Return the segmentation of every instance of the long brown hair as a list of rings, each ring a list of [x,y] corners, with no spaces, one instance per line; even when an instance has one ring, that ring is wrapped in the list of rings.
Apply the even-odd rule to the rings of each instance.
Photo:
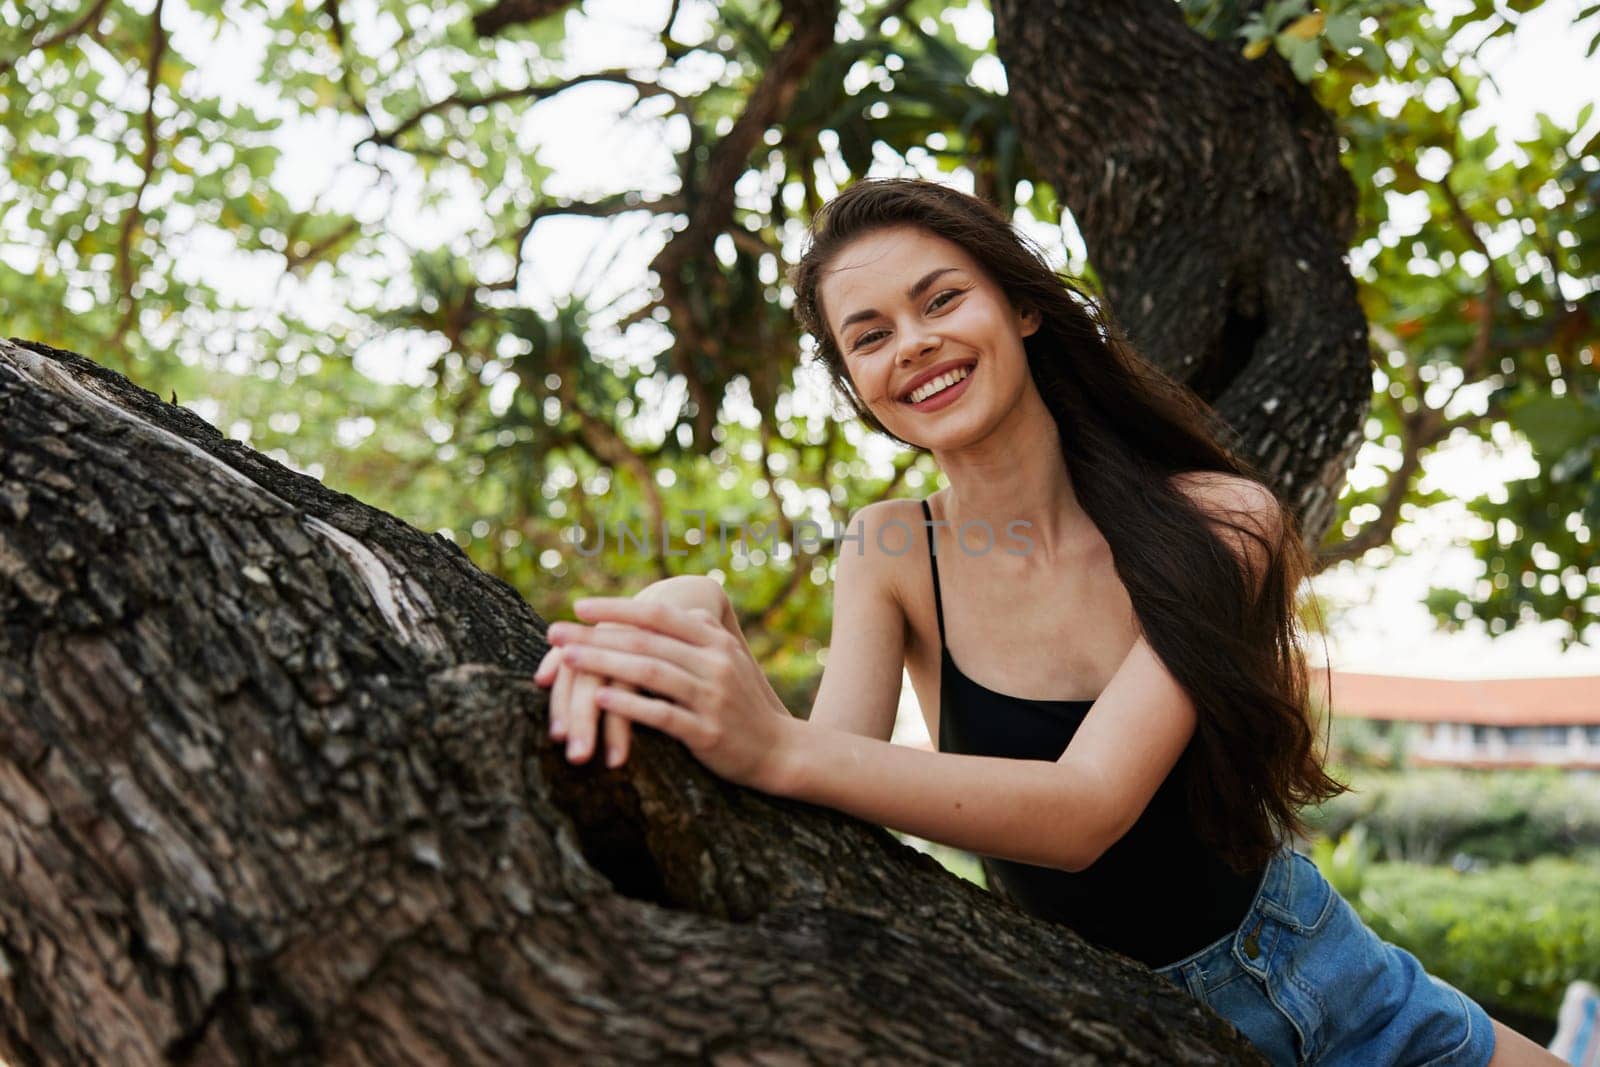
[[[1288,833],[1305,834],[1299,808],[1338,794],[1346,788],[1326,774],[1308,706],[1308,683],[1294,595],[1311,567],[1296,519],[1286,511],[1274,544],[1254,524],[1203,511],[1170,479],[1180,472],[1213,471],[1265,481],[1223,442],[1232,432],[1195,393],[1134,353],[1101,307],[1050,268],[1042,253],[988,203],[945,186],[914,179],[859,181],[824,206],[813,223],[809,247],[791,273],[801,325],[815,338],[818,358],[862,421],[913,450],[928,451],[889,432],[860,399],[825,319],[818,286],[829,263],[846,245],[869,232],[908,225],[951,241],[971,255],[1018,309],[1038,310],[1043,325],[1024,341],[1029,371],[1056,424],[1072,484],[1084,509],[1108,543],[1146,639],[1197,706],[1197,731],[1180,762],[1197,831],[1240,871],[1259,869]],[[1268,549],[1270,562],[1255,594],[1249,569],[1212,524],[1219,522]]]

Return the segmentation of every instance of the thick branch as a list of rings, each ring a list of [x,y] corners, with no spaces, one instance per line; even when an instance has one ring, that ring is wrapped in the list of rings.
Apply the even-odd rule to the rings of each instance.
[[[1334,546],[1316,552],[1314,565],[1317,573],[1340,562],[1361,558],[1369,550],[1388,544],[1398,523],[1402,507],[1411,490],[1413,480],[1421,468],[1421,457],[1428,444],[1417,437],[1407,419],[1402,415],[1402,438],[1401,461],[1391,476],[1385,490],[1378,517],[1364,524],[1355,535]]]
[[[476,570],[459,550],[226,440],[200,420],[67,353],[0,343],[0,737],[0,1059],[27,1064],[304,1062],[445,1064],[706,1062],[1253,1063],[1244,1041],[1183,990],[990,896],[879,829],[824,809],[734,788],[708,774],[676,741],[644,728],[624,769],[568,764],[548,740],[544,694],[528,678],[546,648],[542,622],[510,587]]]
[[[1344,257],[1354,230],[1356,195],[1340,163],[1338,134],[1329,117],[1275,53],[1246,61],[1233,40],[1210,40],[1192,30],[1171,0],[994,0],[997,47],[1006,68],[1019,127],[1034,163],[1072,211],[1118,322],[1141,353],[1211,403],[1236,434],[1242,452],[1291,507],[1313,542],[1333,519],[1339,486],[1358,446],[1371,391],[1365,323]]]

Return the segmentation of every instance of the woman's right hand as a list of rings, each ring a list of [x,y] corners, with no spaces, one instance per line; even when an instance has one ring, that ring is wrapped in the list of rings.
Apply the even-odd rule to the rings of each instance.
[[[563,661],[563,649],[555,646],[548,651],[533,675],[537,685],[551,687],[548,705],[550,736],[556,741],[567,740],[566,752],[569,762],[584,763],[593,751],[597,735],[601,735],[607,755],[606,766],[615,769],[626,760],[630,746],[631,722],[620,715],[605,715],[601,725],[601,712],[593,697],[601,685],[608,684],[635,691],[636,687],[571,667]]]
[[[609,752],[616,752],[606,765],[614,768],[624,763],[631,747],[632,721],[616,714],[605,715],[601,726],[601,712],[594,698],[601,685],[609,684],[634,692],[641,692],[636,686],[585,671],[578,671],[564,664],[561,647],[552,647],[541,661],[534,675],[537,685],[552,687],[548,705],[551,736],[556,741],[566,738],[568,761],[582,763],[588,759],[598,734]],[[708,619],[721,622],[732,613],[721,585],[714,578],[698,575],[680,575],[656,581],[636,595],[636,599],[651,601],[657,600],[704,613]],[[615,622],[602,622],[596,628],[625,627]]]

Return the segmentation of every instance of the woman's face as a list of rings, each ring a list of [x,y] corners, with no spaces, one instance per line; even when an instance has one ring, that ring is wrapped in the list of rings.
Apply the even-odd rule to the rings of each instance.
[[[824,270],[818,289],[826,320],[846,370],[860,398],[886,429],[902,440],[931,449],[950,448],[979,437],[1014,407],[1031,382],[1022,340],[1039,329],[1037,312],[1019,313],[993,281],[959,245],[921,229],[901,226],[867,233],[844,247]],[[959,380],[939,390],[952,371]]]

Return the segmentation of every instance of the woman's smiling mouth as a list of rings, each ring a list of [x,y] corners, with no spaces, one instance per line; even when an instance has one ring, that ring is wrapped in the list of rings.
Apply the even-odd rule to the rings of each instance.
[[[967,384],[977,369],[974,363],[950,371],[917,387],[901,401],[921,412],[937,410],[953,402],[966,390]]]

